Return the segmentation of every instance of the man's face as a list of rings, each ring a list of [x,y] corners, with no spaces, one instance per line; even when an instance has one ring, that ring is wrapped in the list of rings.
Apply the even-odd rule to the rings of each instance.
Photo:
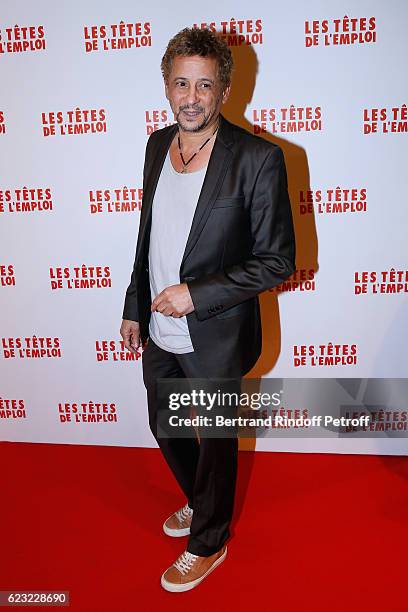
[[[180,129],[185,131],[196,132],[204,128],[219,114],[221,106],[228,98],[230,87],[227,87],[223,93],[222,88],[218,75],[218,64],[215,58],[195,56],[176,56],[173,61],[172,69],[165,87],[165,93]]]

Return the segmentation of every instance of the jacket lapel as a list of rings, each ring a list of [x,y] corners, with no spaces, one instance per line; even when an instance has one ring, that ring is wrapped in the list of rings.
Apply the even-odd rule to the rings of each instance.
[[[229,123],[220,113],[220,122],[218,131],[208,164],[202,187],[193,218],[183,257],[181,263],[180,272],[186,259],[196,243],[210,213],[213,204],[218,194],[233,155],[230,145],[232,144],[232,131]]]
[[[231,147],[233,140],[231,124],[220,113],[220,124],[208,164],[202,187],[195,211],[180,268],[181,270],[186,259],[196,243],[203,228],[219,191],[233,155]],[[147,228],[150,228],[152,203],[162,168],[171,143],[178,127],[175,122],[163,136],[150,166],[146,171],[145,188],[143,196],[143,204],[141,213],[139,235],[139,255],[141,250]]]

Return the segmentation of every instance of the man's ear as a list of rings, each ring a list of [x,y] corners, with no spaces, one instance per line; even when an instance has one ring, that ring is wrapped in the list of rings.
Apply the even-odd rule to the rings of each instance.
[[[164,80],[165,90],[165,95],[168,100],[169,100],[168,89],[168,85],[166,80]]]
[[[228,100],[229,94],[230,96],[231,85],[228,85],[224,90],[222,96],[222,103],[224,104]]]

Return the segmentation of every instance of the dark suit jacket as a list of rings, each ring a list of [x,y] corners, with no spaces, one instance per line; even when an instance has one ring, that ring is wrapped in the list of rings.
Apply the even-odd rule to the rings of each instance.
[[[220,115],[220,124],[195,212],[180,269],[180,283],[187,282],[195,310],[186,316],[192,344],[203,365],[203,377],[244,376],[254,365],[261,354],[262,336],[258,294],[279,284],[295,271],[295,241],[284,157],[280,147],[250,133]],[[148,262],[152,202],[165,157],[178,126],[174,124],[151,134],[147,142],[143,178],[143,198],[135,260],[130,282],[126,292],[123,318],[139,322],[143,344],[148,336],[151,301]]]

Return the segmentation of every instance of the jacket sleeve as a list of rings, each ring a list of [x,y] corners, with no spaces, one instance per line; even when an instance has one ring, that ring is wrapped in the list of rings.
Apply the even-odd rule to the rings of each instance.
[[[137,322],[139,321],[138,307],[137,300],[137,289],[136,266],[136,255],[135,260],[132,273],[131,272],[130,283],[126,291],[122,319],[131,320]]]
[[[136,263],[139,239],[139,233],[138,235],[137,244],[132,273],[131,272],[130,283],[126,291],[123,311],[122,318],[138,322],[139,318],[137,298],[137,283],[138,281],[137,276]],[[146,161],[148,154],[148,149],[151,142],[151,135],[150,135],[146,144],[143,174],[143,192],[144,194],[145,184]]]
[[[190,293],[198,320],[205,320],[262,292],[279,284],[292,274],[296,270],[295,262],[296,250],[292,214],[288,192],[286,168],[282,149],[276,144],[267,155],[258,173],[255,183],[250,210],[251,233],[253,238],[252,255],[241,263],[232,265],[218,272],[209,274],[187,282]]]

